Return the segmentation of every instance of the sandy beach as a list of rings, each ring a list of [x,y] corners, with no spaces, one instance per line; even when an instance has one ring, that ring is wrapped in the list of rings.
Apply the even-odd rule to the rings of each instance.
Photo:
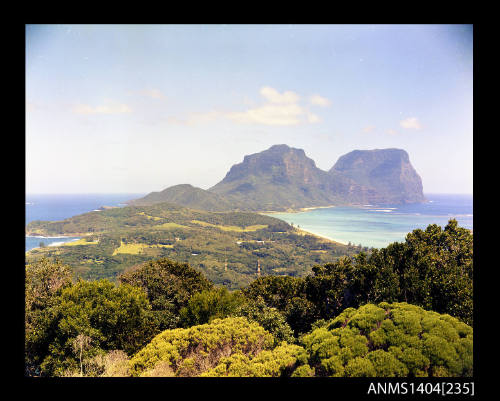
[[[303,229],[304,228],[296,228],[296,230],[300,232],[304,235],[306,234],[315,236],[316,237],[337,243],[344,244],[342,245],[347,245],[347,243],[334,239],[330,237],[315,233],[311,231]]]
[[[310,207],[295,209],[290,209],[279,211],[263,211],[258,212],[256,213],[266,215],[270,214],[291,213],[297,213],[304,212],[317,209],[332,208],[337,206],[335,205],[330,205],[326,206],[320,206]]]

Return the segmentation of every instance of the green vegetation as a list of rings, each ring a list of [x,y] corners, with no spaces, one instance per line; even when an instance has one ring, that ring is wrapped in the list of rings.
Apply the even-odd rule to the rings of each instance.
[[[68,285],[65,270],[62,266],[56,271],[57,264],[50,268],[50,278],[47,282],[58,283],[53,289],[43,291],[44,286],[38,278],[40,272],[49,270],[47,261],[43,261],[39,264],[27,266],[27,304],[26,342],[27,370],[31,373],[58,377],[68,371],[83,370],[81,365],[82,357],[88,359],[111,350],[123,350],[131,355],[151,339],[154,329],[149,311],[150,307],[145,293],[141,289],[124,284],[118,287],[106,280],[91,282],[80,281],[73,285]],[[31,301],[37,292],[44,294],[43,301]]]
[[[201,221],[193,220],[190,222],[207,227],[214,227],[224,231],[231,231],[242,232],[255,231],[267,228],[269,226],[265,225],[254,225],[246,227],[216,225]]]
[[[186,306],[180,310],[180,322],[183,327],[188,327],[211,322],[214,318],[224,318],[233,314],[239,306],[244,303],[241,294],[237,291],[230,293],[225,287],[209,290],[205,290],[192,296]]]
[[[473,371],[472,360],[472,234],[451,220],[444,229],[435,225],[408,234],[405,243],[394,243],[385,248],[316,265],[303,277],[268,275],[257,278],[239,290],[231,291],[210,281],[199,269],[165,258],[151,260],[130,266],[112,282],[105,279],[90,281],[74,280],[71,267],[61,261],[40,258],[26,264],[25,355],[26,374],[30,376],[241,376],[302,377],[325,376],[353,377],[432,376],[470,377]],[[100,236],[97,244],[66,247],[75,251],[107,246],[105,237]]]
[[[421,376],[445,377],[472,376],[472,359],[473,331],[471,327],[448,315],[442,315],[405,303],[380,303],[379,305],[367,304],[358,309],[348,308],[335,318],[303,337],[302,342],[309,355],[309,362],[318,376],[340,376],[355,377],[364,376],[368,377]]]
[[[473,268],[472,235],[470,231],[457,226],[456,220],[451,220],[444,229],[435,225],[429,225],[426,230],[415,230],[407,235],[406,243],[394,243],[385,248],[373,251],[370,256],[362,253],[352,258],[343,258],[336,262],[313,267],[313,274],[303,278],[269,276],[259,278],[243,289],[243,293],[251,300],[261,296],[268,306],[277,308],[283,314],[296,335],[308,332],[315,321],[322,319],[330,319],[348,307],[357,307],[365,303],[392,302],[408,302],[441,313],[446,313],[456,317],[468,324],[472,324],[473,310]]]
[[[252,358],[252,357],[242,353],[238,353],[221,359],[216,367],[201,374],[200,376],[205,377],[276,377],[289,376],[298,366],[302,365],[302,367],[307,366],[307,353],[302,347],[285,343],[271,350],[266,350],[262,351]]]
[[[230,212],[218,213],[196,211],[169,204],[158,204],[146,207],[126,207],[88,213],[58,222],[33,222],[28,225],[27,232],[48,235],[56,234],[93,233],[79,240],[57,247],[34,249],[27,253],[28,262],[32,262],[44,257],[56,257],[72,267],[74,278],[80,277],[87,280],[106,278],[116,282],[119,275],[129,268],[153,259],[166,258],[187,263],[203,273],[214,283],[234,290],[249,284],[256,277],[257,263],[261,264],[262,274],[303,276],[309,273],[315,264],[335,261],[341,256],[354,254],[360,251],[360,247],[351,247],[320,239],[310,235],[304,236],[285,222],[274,218],[253,213]],[[227,259],[227,270],[224,265]]]
[[[147,295],[157,327],[161,330],[178,327],[180,310],[187,306],[191,298],[195,295],[214,288],[213,284],[201,274],[186,264],[181,264],[165,259],[155,260],[132,268],[123,274],[118,278],[120,283],[132,285],[141,288]]]
[[[237,353],[256,355],[262,350],[271,348],[273,341],[273,337],[257,324],[248,322],[245,318],[236,317],[224,319],[215,319],[209,324],[195,326],[185,329],[166,330],[157,336],[131,359],[132,376],[147,375],[149,370],[153,370],[158,363],[167,363],[176,376],[196,376],[209,369],[216,366],[220,358]]]
[[[214,193],[193,186],[189,184],[180,184],[168,188],[160,192],[153,192],[142,198],[129,201],[128,203],[135,206],[143,206],[167,202],[184,206],[189,208],[216,212],[229,211],[240,209],[238,203],[231,197],[223,197]]]

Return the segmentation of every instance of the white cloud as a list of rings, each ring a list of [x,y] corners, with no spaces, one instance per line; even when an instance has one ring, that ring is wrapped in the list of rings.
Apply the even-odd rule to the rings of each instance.
[[[326,98],[316,94],[309,97],[309,100],[311,104],[323,107],[327,107],[331,105],[331,101],[330,100]]]
[[[226,117],[238,123],[245,124],[252,124],[252,123],[268,125],[296,125],[301,123],[301,116],[305,112],[299,105],[291,103],[293,104],[282,104],[278,105],[274,104],[266,104],[260,107],[241,112],[234,112],[226,113]]]
[[[396,135],[397,133],[398,132],[392,129],[390,129],[386,132],[391,135]]]
[[[410,117],[400,121],[400,126],[406,129],[413,129],[417,130],[421,129],[421,126],[417,118],[415,117]]]
[[[262,87],[260,90],[260,94],[272,103],[285,104],[290,104],[297,103],[300,98],[297,94],[291,91],[287,91],[281,94],[275,89],[270,87]]]
[[[308,123],[313,124],[321,121],[320,117],[298,104],[300,99],[299,95],[291,91],[287,91],[280,93],[275,89],[267,86],[260,89],[260,94],[267,100],[262,104],[243,111],[214,111],[203,113],[191,113],[185,120],[174,117],[169,118],[169,122],[186,125],[192,125],[208,123],[220,119],[225,119],[240,124],[256,124],[272,126],[290,126]]]
[[[372,132],[375,128],[375,126],[371,125],[364,127],[363,130],[364,133],[368,133]]]
[[[290,91],[280,93],[275,89],[267,86],[260,89],[260,93],[267,101],[263,105],[240,112],[229,112],[224,114],[225,117],[237,123],[244,124],[258,124],[274,126],[287,126],[298,125],[304,123],[316,123],[320,121],[320,117],[310,112],[305,108],[299,105],[300,96],[294,92]]]
[[[81,104],[78,105],[73,108],[72,111],[77,114],[89,115],[94,114],[116,114],[129,113],[133,110],[127,105],[125,104],[111,103],[107,103],[109,104],[94,107],[89,105]]]
[[[309,123],[317,123],[321,121],[320,117],[312,113],[308,112],[307,115],[307,119]]]

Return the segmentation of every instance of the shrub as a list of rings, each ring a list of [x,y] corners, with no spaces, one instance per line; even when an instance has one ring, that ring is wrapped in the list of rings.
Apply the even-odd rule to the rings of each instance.
[[[473,372],[472,359],[473,329],[451,316],[425,310],[417,306],[404,303],[380,303],[379,305],[367,304],[358,309],[348,308],[334,319],[303,336],[301,340],[309,355],[309,364],[314,367],[317,375],[324,376],[366,376],[370,377],[433,376],[471,377]]]
[[[302,365],[307,362],[307,355],[305,351],[302,347],[295,345],[291,345],[284,342],[280,345],[272,350],[265,350],[253,357],[242,354],[237,354],[221,359],[219,364],[214,368],[202,374],[201,376],[212,377],[228,376],[247,377],[273,377],[290,376],[298,365]],[[304,374],[310,371],[310,367],[308,371],[298,371]]]
[[[137,353],[131,360],[131,375],[137,376],[156,369],[158,363],[168,362],[169,366],[176,376],[194,376],[213,368],[218,365],[220,359],[235,354],[241,354],[247,356],[253,356],[263,350],[272,348],[273,336],[255,323],[251,323],[243,317],[231,317],[224,319],[215,319],[211,323],[195,326],[185,329],[166,330],[158,335],[146,346]]]
[[[189,301],[186,307],[182,308],[180,312],[180,325],[186,327],[208,323],[215,318],[224,318],[234,313],[239,306],[243,303],[243,298],[239,291],[233,292],[229,292],[225,287],[211,290],[205,290],[199,293],[194,294]]]

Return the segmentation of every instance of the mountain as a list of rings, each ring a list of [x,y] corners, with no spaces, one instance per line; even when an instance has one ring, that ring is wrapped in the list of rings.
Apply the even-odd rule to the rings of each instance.
[[[127,204],[137,206],[144,206],[167,202],[180,205],[194,209],[216,212],[228,211],[237,209],[237,201],[225,199],[223,196],[193,186],[189,184],[181,184],[166,188],[166,189],[160,192],[153,192],[139,199],[128,201]]]
[[[327,189],[330,177],[327,173],[317,168],[314,161],[306,156],[303,150],[289,147],[285,145],[274,145],[269,149],[259,153],[245,156],[243,162],[233,166],[222,181],[208,190],[214,193],[225,196],[230,196],[246,203],[250,207],[262,210],[279,210],[285,208],[297,208],[315,205],[330,205],[332,201]]]
[[[154,192],[141,199],[129,202],[134,205],[146,205],[163,202],[168,202],[199,210],[216,211],[238,210],[243,211],[279,211],[309,207],[336,205],[371,204],[400,204],[424,201],[421,179],[411,165],[408,154],[404,150],[396,149],[357,150],[342,156],[328,172],[318,168],[313,160],[306,156],[304,150],[293,148],[281,143],[261,152],[245,156],[241,163],[233,165],[222,181],[207,190],[199,189],[187,184],[170,187],[161,192]]]
[[[374,150],[356,150],[342,156],[338,160],[329,172],[331,174],[340,174],[355,181],[364,188],[372,191],[372,195],[367,201],[374,203],[388,203],[399,204],[420,202],[424,201],[422,181],[410,162],[408,153],[400,149],[376,149]]]

